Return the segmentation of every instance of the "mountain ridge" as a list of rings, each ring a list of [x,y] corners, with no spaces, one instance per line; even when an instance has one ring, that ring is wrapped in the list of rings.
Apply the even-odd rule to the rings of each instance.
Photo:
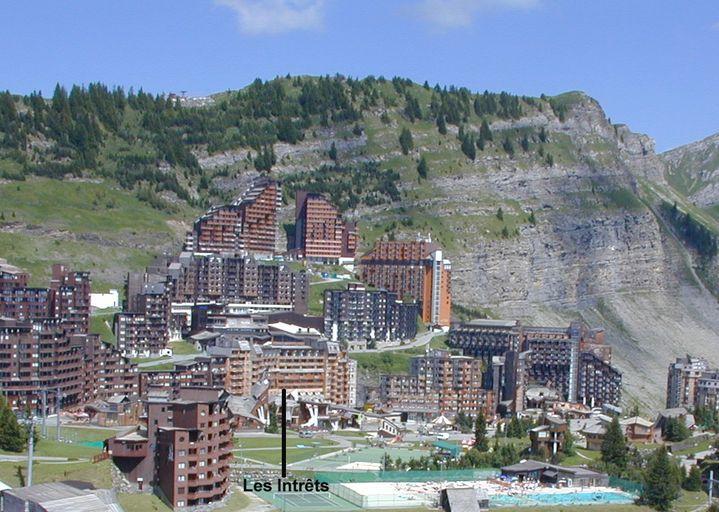
[[[125,106],[122,123],[130,133],[109,130],[96,154],[98,166],[80,171],[84,179],[101,179],[107,195],[98,201],[98,211],[109,194],[148,205],[156,232],[166,232],[163,223],[188,221],[209,203],[221,202],[243,190],[250,178],[266,171],[263,160],[275,160],[270,172],[285,182],[282,223],[291,223],[293,190],[309,186],[329,194],[360,226],[363,250],[380,237],[413,237],[419,232],[432,235],[452,258],[455,302],[500,316],[517,317],[529,322],[565,322],[578,317],[606,328],[627,384],[626,402],[654,408],[661,404],[666,368],[672,358],[687,352],[716,359],[719,310],[714,297],[716,262],[703,260],[661,214],[661,201],[674,203],[716,232],[715,217],[695,205],[674,185],[666,154],[656,154],[652,138],[609,121],[597,100],[575,91],[552,97],[533,98],[422,86],[402,79],[353,81],[342,78],[283,78],[271,85],[252,85],[253,93],[223,92],[209,105],[188,109],[145,98],[146,111]],[[0,211],[21,207],[13,199],[15,181],[1,184]],[[117,165],[143,161],[145,175],[127,187],[128,174]],[[208,109],[224,120],[214,127],[202,127],[213,120],[197,109]],[[399,137],[406,128],[411,134],[411,145],[400,145]],[[176,232],[157,251],[179,244]],[[423,157],[429,169],[425,179],[416,168]],[[98,268],[98,275],[111,281],[117,273]],[[173,157],[162,143],[182,144]],[[15,223],[28,224],[29,213],[21,210]],[[263,117],[266,105],[273,105],[278,110]],[[9,157],[0,151],[0,172]],[[39,164],[31,153],[29,169]],[[122,228],[131,231],[130,220]],[[102,254],[93,263],[101,265]]]

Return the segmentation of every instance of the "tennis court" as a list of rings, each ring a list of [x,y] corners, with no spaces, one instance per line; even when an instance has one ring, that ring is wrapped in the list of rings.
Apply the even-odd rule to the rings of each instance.
[[[273,492],[271,493],[259,492],[257,494],[263,499],[270,502],[280,510],[291,512],[321,512],[325,511],[352,512],[359,510],[360,508],[336,495],[329,492],[305,492],[301,493],[295,492]]]
[[[356,462],[381,463],[385,454],[389,455],[393,460],[400,458],[406,461],[412,459],[418,459],[423,456],[427,456],[431,453],[426,450],[422,450],[406,448],[397,448],[393,447],[383,448],[367,447],[365,448],[358,448],[352,451],[343,453],[329,457],[320,459],[312,459],[294,464],[292,465],[292,469],[301,470],[315,470],[324,471],[335,470],[341,466]]]

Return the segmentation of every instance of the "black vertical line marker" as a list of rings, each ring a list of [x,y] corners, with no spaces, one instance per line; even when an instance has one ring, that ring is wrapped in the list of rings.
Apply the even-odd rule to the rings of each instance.
[[[286,478],[287,468],[286,470],[287,460],[287,454],[286,431],[286,389],[282,389],[281,408],[282,408],[281,415],[282,429],[281,427],[282,446],[281,450],[282,454],[282,478]]]

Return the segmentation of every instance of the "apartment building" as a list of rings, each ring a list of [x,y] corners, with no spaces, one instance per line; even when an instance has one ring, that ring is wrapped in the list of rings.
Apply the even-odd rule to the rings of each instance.
[[[611,347],[604,342],[604,332],[600,329],[591,329],[579,322],[573,322],[567,328],[524,326],[517,321],[476,320],[452,326],[448,342],[450,347],[460,349],[468,356],[479,358],[488,368],[492,367],[496,371],[486,373],[483,382],[485,389],[501,390],[501,401],[509,402],[512,410],[516,411],[524,409],[523,389],[530,385],[546,386],[558,392],[565,401],[595,406],[606,404],[618,405],[621,394],[621,373],[611,365]]]
[[[145,423],[132,432],[108,439],[108,449],[116,466],[132,486],[140,490],[151,488],[163,496],[173,508],[193,507],[211,504],[220,500],[226,495],[230,485],[230,464],[232,460],[232,429],[227,401],[229,395],[221,389],[208,387],[186,387],[173,390],[160,390],[149,394],[145,403]]]
[[[236,200],[232,204],[213,207],[195,221],[191,235],[188,239],[190,245],[185,249],[195,252],[207,253],[236,252],[243,251],[268,255],[274,254],[277,244],[278,224],[277,211],[281,203],[281,188],[278,182],[261,176],[252,182],[250,187]]]
[[[719,369],[712,369],[703,373],[699,380],[696,391],[697,395],[695,405],[711,408],[719,412]]]
[[[76,334],[60,319],[46,319],[32,322],[0,317],[0,386],[11,407],[19,409],[28,407],[33,410],[41,410],[43,390],[47,392],[46,405],[54,411],[58,389],[64,405],[74,405],[97,399],[104,399],[120,394],[136,395],[138,391],[137,367],[124,358],[112,347],[101,342],[97,335]]]
[[[356,370],[345,351],[336,343],[310,336],[305,336],[271,331],[264,341],[250,341],[240,336],[224,334],[211,340],[206,349],[209,356],[196,357],[191,361],[175,364],[173,369],[141,372],[141,394],[154,387],[161,386],[173,389],[190,386],[221,386],[233,395],[250,396],[253,386],[260,382],[266,382],[268,386],[267,394],[271,398],[278,396],[283,388],[311,393],[321,393],[331,403],[346,405],[350,403],[350,393],[356,393]]]
[[[145,357],[166,353],[170,335],[171,309],[170,297],[171,290],[168,284],[163,282],[143,282],[139,292],[128,295],[125,312],[115,314],[113,328],[117,340],[116,347],[125,355],[132,357]],[[126,289],[130,290],[134,288],[130,283],[136,280],[136,275],[128,275],[128,284]]]
[[[28,274],[2,260],[0,264],[0,387],[13,408],[40,410],[42,401],[40,396],[46,391],[46,405],[53,411],[59,394],[64,405],[73,405],[99,398],[103,399],[118,394],[137,394],[137,369],[113,347],[103,344],[98,336],[89,334],[89,313],[90,277],[87,272],[73,272],[60,265],[53,265],[50,288],[27,288]]]
[[[59,264],[52,265],[52,275],[49,288],[35,287],[27,287],[29,275],[17,267],[8,264],[6,260],[0,260],[0,316],[30,321],[45,318],[62,318],[68,332],[87,333],[89,328],[90,300],[91,279],[88,272],[81,271],[71,271]]]
[[[306,312],[309,290],[309,281],[305,270],[293,270],[290,266],[270,261],[262,261],[246,255],[236,253],[204,254],[183,252],[179,257],[178,263],[169,265],[168,271],[173,284],[173,301],[181,303],[194,302],[237,303],[248,303],[268,305],[289,306],[295,311],[302,313]]]
[[[289,248],[292,254],[297,258],[328,263],[354,262],[357,245],[358,236],[356,224],[344,221],[337,207],[331,203],[321,194],[304,191],[297,191],[295,195],[295,232]]]
[[[667,408],[685,407],[691,408],[695,405],[697,394],[699,381],[704,373],[710,371],[710,364],[705,358],[688,356],[681,358],[677,358],[675,362],[670,364],[668,368],[667,385],[667,397],[666,402]]]
[[[401,412],[426,418],[432,418],[438,414],[462,412],[466,414],[476,415],[481,411],[488,415],[493,413],[494,409],[493,393],[482,388],[482,361],[473,357],[453,355],[444,350],[433,350],[422,356],[414,356],[411,360],[409,375],[381,375],[380,380],[379,396],[382,402],[396,412]]]
[[[400,299],[408,297],[420,303],[422,321],[430,325],[446,327],[450,326],[451,302],[451,262],[445,258],[440,246],[428,240],[419,240],[415,241],[378,241],[372,250],[360,258],[360,267],[361,280],[371,286],[395,292]]]
[[[404,340],[414,338],[417,333],[417,321],[419,310],[418,303],[407,303],[399,301],[396,294],[385,290],[367,290],[362,284],[350,283],[345,290],[324,290],[324,334],[333,341],[352,342],[362,342],[365,349],[368,342],[387,342]]]

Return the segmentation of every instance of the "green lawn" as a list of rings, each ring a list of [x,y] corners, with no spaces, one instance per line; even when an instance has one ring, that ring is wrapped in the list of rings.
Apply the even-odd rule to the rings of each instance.
[[[195,354],[199,353],[194,344],[186,341],[174,341],[169,343],[169,347],[173,350],[173,355],[188,355]]]
[[[157,496],[153,494],[134,494],[118,493],[118,499],[125,512],[171,512],[172,508],[168,506]],[[225,502],[223,506],[211,509],[217,512],[229,512],[241,510],[247,507],[250,503],[250,498],[237,488],[233,488],[232,494]]]
[[[175,215],[160,211],[137,199],[134,194],[108,182],[74,182],[40,178],[31,178],[25,181],[0,184],[0,210],[5,220],[0,222],[17,223],[23,228],[30,226],[32,231],[13,233],[0,233],[0,256],[32,273],[32,285],[47,286],[51,263],[64,263],[73,268],[92,271],[93,291],[101,291],[120,286],[125,271],[140,269],[147,265],[155,254],[182,237],[175,227],[175,221],[190,219],[195,213],[185,207]]]
[[[99,488],[112,488],[112,482],[110,469],[111,461],[107,460],[96,464],[88,462],[53,463],[35,462],[33,466],[33,484],[65,480],[77,480],[89,482]],[[22,486],[26,485],[27,470],[25,462],[0,462],[0,481],[12,486]]]
[[[267,436],[259,437],[234,437],[233,442],[236,447],[240,446],[244,449],[265,448],[281,448],[281,436],[277,435],[271,437]],[[306,439],[288,435],[287,440],[287,447],[291,448],[299,445],[329,447],[338,444],[330,439],[316,438],[310,438]]]
[[[357,361],[359,369],[366,372],[374,374],[404,374],[409,373],[410,361],[414,354],[408,349],[403,351],[391,351],[375,353],[354,353],[350,354],[351,358]]]
[[[601,452],[597,451],[593,451],[580,448],[575,448],[576,455],[571,456],[566,458],[562,460],[561,464],[566,466],[579,465],[589,464],[593,461],[599,460],[601,456]]]
[[[429,346],[430,348],[435,349],[448,350],[452,349],[447,345],[448,335],[444,334],[442,335],[436,336],[430,341]]]
[[[357,281],[349,281],[341,280],[343,281],[319,282],[311,283],[310,285],[308,309],[309,315],[322,315],[323,311],[324,291],[330,289],[346,289],[348,283]]]
[[[36,440],[34,448],[34,452],[36,456],[58,457],[65,457],[73,459],[87,459],[101,452],[101,448],[94,446],[84,446],[82,442],[99,442],[111,437],[117,432],[128,429],[111,430],[107,429],[79,428],[61,427],[61,437],[62,441],[55,441],[56,429],[54,424],[48,422],[47,427],[48,438]],[[26,451],[20,453],[8,452],[0,450],[0,453],[15,455],[21,455],[27,453]],[[38,426],[38,433],[41,428]]]
[[[287,448],[287,462],[292,463],[301,461],[336,451],[338,448],[323,447],[318,448]],[[264,449],[262,450],[249,450],[241,452],[241,457],[271,464],[280,464],[282,451],[279,449]],[[235,453],[236,460],[240,458],[240,451]]]
[[[102,314],[92,315],[90,318],[90,332],[94,334],[99,334],[102,340],[108,343],[115,344],[116,338],[111,328],[113,320],[114,313],[104,313]]]

